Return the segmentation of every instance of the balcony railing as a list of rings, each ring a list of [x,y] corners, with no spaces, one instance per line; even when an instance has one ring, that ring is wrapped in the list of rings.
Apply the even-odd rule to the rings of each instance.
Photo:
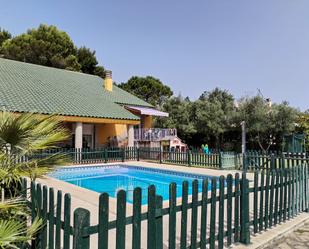
[[[177,136],[177,130],[175,129],[170,129],[152,128],[146,129],[142,128],[144,129],[134,129],[134,139],[137,141],[158,141],[166,139]]]

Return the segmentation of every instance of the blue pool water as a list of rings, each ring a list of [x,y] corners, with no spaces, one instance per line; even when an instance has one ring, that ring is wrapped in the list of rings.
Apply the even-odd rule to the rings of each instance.
[[[205,175],[190,174],[166,170],[152,169],[141,167],[118,165],[114,166],[77,167],[66,167],[58,169],[50,175],[55,178],[81,187],[101,193],[106,192],[112,197],[116,197],[118,191],[122,189],[127,191],[127,201],[131,203],[133,202],[133,192],[134,188],[138,187],[142,188],[142,204],[147,204],[147,189],[151,184],[155,185],[157,195],[161,195],[165,201],[169,199],[169,184],[173,182],[176,183],[177,197],[180,197],[182,193],[182,181],[188,181],[189,185],[189,194],[192,194],[192,181],[196,178],[199,182],[199,192],[202,192],[202,179],[209,177]]]

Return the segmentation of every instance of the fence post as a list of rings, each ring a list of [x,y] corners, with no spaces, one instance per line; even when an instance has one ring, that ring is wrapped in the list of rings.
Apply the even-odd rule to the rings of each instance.
[[[188,166],[192,166],[191,157],[191,152],[189,149],[187,152]]]
[[[156,190],[154,185],[150,185],[148,188],[148,201],[147,228],[147,248],[150,249],[156,249],[156,239],[157,235],[156,228]]]
[[[281,154],[281,165],[284,170],[285,168],[285,157],[283,151]]]
[[[137,161],[140,161],[140,148],[138,147],[136,148],[137,152],[136,150],[137,156]]]
[[[108,160],[108,155],[107,148],[105,148],[104,151],[104,160],[106,164]]]
[[[21,181],[22,185],[22,192],[21,190],[22,197],[26,199],[27,197],[27,185],[28,183],[26,178],[22,178],[22,183]]]
[[[123,148],[122,151],[122,162],[125,162],[125,148]]]
[[[161,144],[160,142],[159,153],[159,161],[161,165],[162,163],[162,151]]]
[[[308,184],[308,167],[305,163],[305,173],[304,171],[305,175],[304,173],[305,185],[305,212],[309,213],[307,212],[309,212],[309,208],[307,207],[309,207],[308,202],[309,202],[308,198],[309,200],[309,196],[308,191],[309,193]]]
[[[74,163],[78,164],[78,157],[77,148],[75,148],[73,149],[74,159]]]
[[[243,164],[242,162],[243,166],[242,164],[243,172],[246,172],[248,167],[247,158],[247,153],[246,152],[242,154],[243,158]]]
[[[276,167],[275,168],[276,164],[276,159],[274,154],[271,154],[271,160],[270,158],[271,162],[271,170],[274,170]]]
[[[240,242],[244,244],[249,244],[250,242],[250,233],[249,210],[249,182],[247,178],[246,180],[246,173],[244,172],[242,173],[241,186],[241,194],[240,198],[241,206],[241,221],[240,228],[241,226],[240,237]]]
[[[156,225],[156,237],[155,235],[156,241],[156,249],[163,249],[163,217],[161,214],[158,218],[157,216],[155,221]],[[158,196],[160,195],[156,196],[156,212],[159,213],[162,211],[162,196]]]
[[[83,232],[85,228],[90,226],[90,213],[88,210],[81,208],[77,208],[74,213],[74,225],[73,229],[74,233],[73,238],[73,249],[89,249],[90,247],[90,236],[88,235],[84,235]]]
[[[82,157],[83,153],[82,148],[78,148],[77,151],[77,156],[78,154],[77,158],[78,164],[81,164],[82,160]]]
[[[219,151],[219,168],[222,169],[223,167],[223,163],[222,165],[223,161],[223,152]]]

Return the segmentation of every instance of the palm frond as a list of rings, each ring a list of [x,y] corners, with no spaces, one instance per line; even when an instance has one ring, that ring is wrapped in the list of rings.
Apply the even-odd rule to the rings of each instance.
[[[4,111],[0,113],[0,148],[10,144],[12,153],[18,152],[19,153],[32,153],[41,150],[53,147],[58,143],[63,141],[69,138],[69,132],[64,128],[59,120],[57,120],[56,116],[50,116],[42,117],[38,118],[34,113],[27,114],[15,115]]]
[[[14,220],[10,219],[12,220],[0,220],[0,248],[19,248],[17,245],[21,243],[25,243],[33,238],[36,232],[37,233],[41,228],[43,223],[41,219],[35,219],[31,226],[27,227],[27,223],[26,221],[22,222],[18,220]]]
[[[47,155],[38,157],[36,156],[46,149],[55,148],[57,143],[64,141],[69,137],[68,131],[64,128],[59,120],[57,120],[56,116],[46,116],[38,118],[35,114],[27,114],[15,115],[4,111],[0,113],[0,181],[7,186],[13,183],[18,182],[21,177],[28,176],[32,179],[47,173],[56,165],[62,165],[69,162],[69,158],[62,154]]]
[[[3,201],[0,202],[0,212],[1,212],[14,208],[18,208],[25,207],[26,203],[26,200],[23,198],[14,198],[10,199]]]

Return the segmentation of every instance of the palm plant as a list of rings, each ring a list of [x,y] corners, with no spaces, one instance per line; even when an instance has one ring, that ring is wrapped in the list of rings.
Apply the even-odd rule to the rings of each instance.
[[[55,116],[38,117],[34,114],[24,114],[18,115],[2,111],[0,114],[0,177],[2,197],[2,201],[0,204],[0,248],[20,248],[23,244],[32,239],[35,233],[40,227],[43,221],[39,219],[34,219],[31,226],[27,226],[27,220],[29,216],[29,211],[27,207],[26,198],[19,194],[22,177],[28,177],[32,180],[47,173],[56,165],[60,165],[67,162],[67,158],[62,154],[57,154],[41,156],[42,150],[54,148],[57,144],[65,140],[69,137],[68,132],[62,126]],[[10,199],[4,200],[5,196]]]
[[[26,199],[16,198],[14,199],[7,200],[0,203],[0,248],[21,248],[26,245],[27,241],[32,240],[37,231],[39,231],[43,224],[43,219],[35,218],[30,226],[27,225],[27,218],[29,217],[29,213],[27,207]]]

